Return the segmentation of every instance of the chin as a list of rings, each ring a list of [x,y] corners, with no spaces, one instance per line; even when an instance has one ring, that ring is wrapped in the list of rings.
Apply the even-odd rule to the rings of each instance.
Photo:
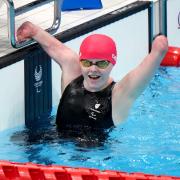
[[[101,90],[103,86],[96,82],[97,83],[89,83],[89,90],[93,92],[100,91]]]
[[[101,78],[97,79],[92,79],[88,77],[86,80],[87,86],[88,89],[86,89],[92,92],[94,92],[102,90],[106,85],[106,81],[105,80]]]

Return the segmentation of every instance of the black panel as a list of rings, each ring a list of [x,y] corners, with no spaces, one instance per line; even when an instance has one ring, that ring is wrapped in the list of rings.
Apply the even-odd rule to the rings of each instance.
[[[166,37],[167,35],[167,0],[164,2],[165,10],[165,15],[164,13],[165,17],[165,23],[164,21],[165,25],[164,24],[165,28],[164,26],[165,30],[164,29]]]
[[[149,33],[149,53],[151,50],[152,42],[154,37],[153,36],[153,16],[152,18],[153,12],[153,6],[150,6],[148,9],[148,24],[149,28],[148,26],[149,31],[148,35]]]
[[[28,127],[32,125],[38,121],[39,120],[43,120],[44,115],[48,115],[48,113],[50,113],[52,106],[52,93],[51,62],[51,58],[41,49],[35,50],[33,50],[30,54],[25,56],[25,122]]]

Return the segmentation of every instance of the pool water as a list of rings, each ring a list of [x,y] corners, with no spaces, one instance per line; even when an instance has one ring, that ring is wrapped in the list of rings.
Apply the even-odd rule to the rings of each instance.
[[[37,126],[32,129],[28,129],[24,127],[20,127],[4,131],[0,133],[0,159],[18,162],[31,162],[45,164],[55,164],[78,167],[98,168],[102,170],[106,169],[126,171],[129,172],[140,172],[149,173],[157,175],[165,175],[180,176],[180,92],[180,68],[160,68],[147,88],[137,100],[130,113],[128,120],[119,126],[106,132],[106,137],[90,136],[87,137],[81,136],[73,138],[69,137],[64,138],[61,134],[57,132],[55,124],[55,109],[52,113],[52,116],[40,123],[36,122]]]

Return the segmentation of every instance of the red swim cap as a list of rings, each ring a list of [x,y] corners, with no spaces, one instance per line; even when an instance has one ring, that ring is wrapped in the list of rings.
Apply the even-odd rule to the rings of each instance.
[[[101,34],[93,34],[84,39],[80,47],[80,53],[79,51],[80,60],[83,59],[96,59],[107,60],[113,64],[113,66],[116,62],[117,56],[116,46],[114,41],[109,37],[105,35]]]

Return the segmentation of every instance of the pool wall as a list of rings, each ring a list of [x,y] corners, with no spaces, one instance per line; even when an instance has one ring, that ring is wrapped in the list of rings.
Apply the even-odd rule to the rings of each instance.
[[[169,41],[169,45],[177,47],[180,47],[180,1],[178,0],[167,0],[167,36]]]
[[[50,112],[52,107],[57,107],[61,95],[60,86],[61,71],[58,65],[47,56],[37,44],[33,44],[33,45],[23,48],[13,53],[7,55],[0,58],[0,79],[2,83],[0,91],[0,111],[1,115],[0,122],[0,130],[2,130],[14,127],[21,126],[25,124],[31,124],[35,119],[39,119],[43,115]],[[153,25],[155,15],[151,14],[157,12],[152,10],[152,4],[149,2],[142,2],[138,1],[131,4],[86,23],[80,25],[75,28],[70,29],[62,33],[56,35],[57,38],[78,52],[79,45],[83,38],[89,33],[105,33],[113,37],[118,43],[118,62],[112,73],[113,78],[117,80],[121,79],[123,76],[140,63],[142,59],[149,51],[151,42],[153,36],[158,33],[157,27],[155,32]],[[180,46],[180,39],[177,38],[180,32],[179,25],[179,17],[180,3],[176,0],[167,0],[167,34],[171,45]]]
[[[0,72],[0,80],[1,84],[0,93],[0,130],[1,130],[17,126],[21,124],[24,124],[25,110],[25,105],[24,107],[25,102],[24,97],[25,96],[24,91],[24,61],[18,61],[20,62],[14,63],[14,64],[1,69]]]

